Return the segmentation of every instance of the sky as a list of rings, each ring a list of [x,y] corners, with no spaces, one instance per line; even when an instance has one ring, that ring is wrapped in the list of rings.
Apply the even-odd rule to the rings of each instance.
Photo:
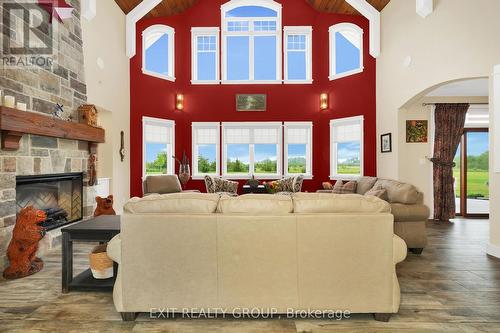
[[[337,156],[340,163],[346,162],[347,160],[355,157],[359,158],[360,148],[360,143],[358,142],[344,142],[342,143],[338,143],[338,151]]]
[[[157,155],[161,152],[166,152],[167,150],[167,146],[166,144],[148,143],[146,146],[146,162],[154,162],[156,159]]]
[[[168,36],[169,35],[165,34],[149,47],[146,51],[146,69],[153,72],[168,75]]]
[[[489,134],[486,132],[469,132],[467,135],[467,155],[478,156],[485,152],[489,150],[488,146],[489,142]]]

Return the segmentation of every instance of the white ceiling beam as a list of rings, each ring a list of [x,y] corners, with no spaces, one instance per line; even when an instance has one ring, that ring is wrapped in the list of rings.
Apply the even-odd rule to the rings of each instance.
[[[417,14],[421,16],[422,18],[426,18],[428,15],[432,14],[433,10],[433,0],[416,0],[416,10]]]
[[[365,0],[346,0],[351,6],[363,15],[363,16],[369,20],[369,40],[370,49],[369,51],[372,56],[376,59],[380,54],[380,46],[381,40],[380,36],[381,32],[380,21],[380,13],[377,9],[372,6]]]
[[[126,15],[126,52],[128,57],[131,58],[135,56],[136,52],[136,23],[142,18],[146,15],[155,7],[163,1],[161,0],[144,0],[135,7],[135,8]]]
[[[91,21],[96,15],[97,11],[96,4],[96,0],[82,0],[81,7],[81,13],[84,18],[88,21]]]

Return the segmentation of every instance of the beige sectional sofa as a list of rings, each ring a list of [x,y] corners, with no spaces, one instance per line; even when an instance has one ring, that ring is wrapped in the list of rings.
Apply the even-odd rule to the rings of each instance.
[[[426,223],[430,216],[430,210],[423,202],[423,194],[413,185],[398,181],[373,177],[361,177],[356,179],[357,185],[356,194],[363,195],[373,188],[383,187],[387,192],[387,197],[383,199],[388,201],[391,207],[391,212],[394,217],[394,232],[405,241],[410,251],[416,254],[420,254],[427,243]],[[333,191],[317,191],[324,193]]]
[[[374,313],[377,320],[388,320],[390,314],[398,312],[400,301],[400,290],[394,266],[406,257],[406,244],[393,233],[393,216],[388,203],[377,198],[358,195],[339,195],[312,193],[298,193],[291,196],[257,194],[229,197],[212,194],[180,193],[131,199],[125,206],[120,235],[112,239],[108,246],[108,254],[119,266],[113,297],[116,309],[125,320],[134,320],[137,312],[148,312],[163,308],[180,312],[184,309],[232,313],[239,313],[245,309],[260,309],[286,313],[293,311],[348,311],[352,313]]]

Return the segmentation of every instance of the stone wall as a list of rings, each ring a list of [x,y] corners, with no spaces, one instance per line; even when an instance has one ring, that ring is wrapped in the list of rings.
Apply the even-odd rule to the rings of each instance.
[[[87,100],[84,74],[83,45],[81,37],[80,8],[80,0],[72,0],[67,2],[75,8],[72,18],[66,20],[61,23],[54,16],[52,24],[48,24],[47,15],[43,21],[42,29],[52,29],[53,49],[52,58],[53,62],[52,66],[36,67],[11,67],[0,61],[0,89],[7,95],[14,95],[17,101],[26,103],[29,111],[51,114],[55,111],[56,103],[62,104],[66,113],[76,120],[78,119],[76,112],[77,108]],[[16,175],[30,175],[72,172],[86,172],[87,168],[88,150],[88,144],[84,142],[36,136],[25,135],[22,139],[20,149],[16,151],[0,151],[0,271],[6,263],[6,249],[10,240],[16,215],[15,197]],[[93,188],[84,187],[84,216],[92,215],[93,207]],[[22,17],[9,16],[16,22],[10,25],[22,29]],[[11,39],[15,44],[17,31],[11,34]],[[3,20],[0,24],[0,32],[4,33]],[[1,18],[7,14],[2,12]]]

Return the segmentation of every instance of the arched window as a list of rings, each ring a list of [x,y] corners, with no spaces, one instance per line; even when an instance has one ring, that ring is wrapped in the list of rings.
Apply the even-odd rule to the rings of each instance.
[[[223,83],[281,83],[281,4],[271,0],[233,0],[228,2],[221,7],[222,27],[222,65]]]
[[[343,77],[362,72],[364,68],[363,63],[363,30],[356,25],[348,23],[342,23],[330,27],[329,31],[330,35],[330,74],[329,79],[332,80]]]
[[[174,70],[175,66],[174,57],[174,36],[175,32],[173,28],[165,25],[153,25],[143,31],[143,73],[149,75],[172,81],[175,81],[175,77]]]

